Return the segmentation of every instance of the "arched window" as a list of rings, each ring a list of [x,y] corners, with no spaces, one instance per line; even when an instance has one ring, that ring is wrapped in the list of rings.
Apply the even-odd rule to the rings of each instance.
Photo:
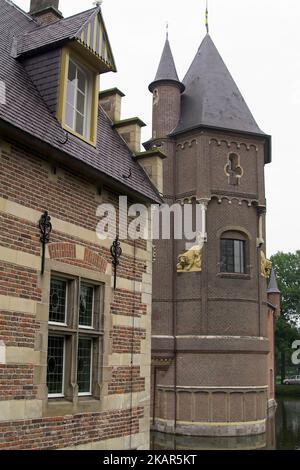
[[[223,273],[229,273],[246,274],[247,266],[247,239],[245,235],[239,232],[232,231],[223,233],[221,237],[220,260],[220,271]]]

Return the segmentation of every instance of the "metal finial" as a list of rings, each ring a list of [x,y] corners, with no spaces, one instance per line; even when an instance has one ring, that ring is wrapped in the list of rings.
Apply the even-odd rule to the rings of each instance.
[[[99,7],[103,4],[103,0],[99,0],[97,2],[96,0],[93,4],[97,7]]]
[[[166,25],[166,39],[170,38],[169,37],[169,24],[167,20]]]
[[[207,34],[209,34],[209,16],[208,5],[209,7],[208,2],[208,0],[206,0],[206,7],[205,18],[205,22]]]

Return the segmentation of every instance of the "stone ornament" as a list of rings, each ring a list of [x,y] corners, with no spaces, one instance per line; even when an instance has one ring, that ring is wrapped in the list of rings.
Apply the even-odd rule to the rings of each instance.
[[[265,278],[269,278],[272,270],[272,262],[266,258],[265,252],[261,251],[261,275]]]
[[[178,256],[177,271],[179,273],[186,272],[184,273],[191,272],[201,272],[202,270],[202,264],[203,246],[202,248],[198,245],[196,245],[186,252]]]

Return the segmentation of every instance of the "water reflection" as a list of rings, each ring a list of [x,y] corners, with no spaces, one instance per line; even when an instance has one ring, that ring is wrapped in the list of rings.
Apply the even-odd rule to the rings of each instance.
[[[278,407],[275,415],[275,410],[270,413],[269,419],[267,425],[267,433],[261,435],[255,436],[223,438],[215,438],[188,436],[177,436],[153,432],[151,438],[152,450],[249,450],[253,449],[272,450],[278,449],[291,450],[300,450],[300,399],[292,398],[286,398],[284,399],[278,399]]]
[[[300,399],[288,398],[283,399],[278,399],[278,406],[276,416],[276,431],[277,449],[288,450],[300,450]]]

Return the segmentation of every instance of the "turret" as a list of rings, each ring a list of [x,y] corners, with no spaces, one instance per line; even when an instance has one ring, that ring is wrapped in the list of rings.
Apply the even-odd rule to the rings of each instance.
[[[274,269],[272,269],[268,288],[267,292],[268,296],[268,300],[271,305],[275,308],[275,318],[279,318],[280,314],[280,310],[281,296],[277,281],[276,276]]]
[[[165,44],[155,79],[149,86],[149,90],[153,95],[153,122],[152,127],[153,131],[152,138],[154,140],[165,137],[174,130],[178,123],[180,116],[181,93],[184,91],[185,87],[179,80],[169,41],[167,36]]]

